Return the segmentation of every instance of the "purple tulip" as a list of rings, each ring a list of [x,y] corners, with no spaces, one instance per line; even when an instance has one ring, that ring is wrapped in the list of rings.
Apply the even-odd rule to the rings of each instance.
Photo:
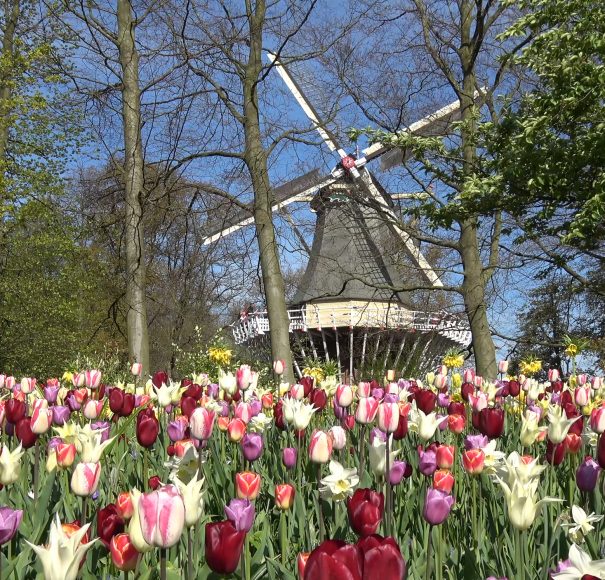
[[[186,422],[182,420],[173,420],[168,423],[167,428],[167,432],[170,439],[173,442],[179,441],[185,438],[185,432],[187,428]]]
[[[393,486],[400,484],[404,477],[409,465],[404,461],[395,460],[392,465],[390,470],[389,477],[390,484]]]
[[[383,402],[386,403],[398,403],[399,400],[398,395],[392,393],[388,393],[384,395]]]
[[[71,412],[75,412],[80,410],[81,406],[81,404],[77,401],[73,391],[69,391],[65,398],[65,401]]]
[[[346,409],[343,407],[337,404],[336,399],[335,397],[333,401],[333,406],[334,414],[337,419],[342,419],[346,414]]]
[[[246,433],[241,440],[241,446],[245,459],[251,462],[255,461],[262,455],[263,449],[263,439],[261,435],[257,433]]]
[[[475,435],[467,435],[464,441],[464,446],[466,450],[475,449],[483,449],[489,442],[489,438],[484,435]]]
[[[217,412],[217,416],[220,416],[225,417],[229,416],[229,405],[226,401],[222,400],[218,401],[217,400],[218,405],[220,408]]]
[[[250,409],[250,417],[252,417],[256,416],[261,412],[262,408],[262,404],[260,400],[256,398],[251,398],[248,402]]]
[[[15,510],[9,507],[0,507],[0,545],[3,545],[13,538],[21,522],[23,514],[23,510]]]
[[[384,394],[384,390],[380,388],[374,388],[371,392],[371,396],[378,400],[380,400],[383,398]]]
[[[600,470],[599,464],[591,457],[587,457],[578,467],[576,473],[576,482],[579,489],[585,492],[593,492],[596,486]]]
[[[219,391],[219,385],[217,384],[209,384],[206,390],[208,398],[209,397],[215,399],[217,398]]]
[[[247,499],[232,499],[227,507],[226,505],[224,509],[227,518],[233,523],[237,531],[243,531],[248,532],[251,528],[254,522],[255,516],[255,509],[253,504]]]
[[[386,434],[381,431],[381,430],[377,428],[373,428],[370,433],[369,439],[370,445],[372,445],[374,440],[377,438],[382,442],[386,442]]]
[[[439,425],[439,430],[442,431],[446,430],[448,426],[448,421],[442,421]],[[448,416],[438,413],[436,413],[436,419],[441,419],[445,416]]]
[[[423,475],[427,476],[431,476],[436,471],[437,467],[436,456],[436,452],[432,449],[423,450],[418,448],[419,462],[419,470]]]
[[[71,412],[69,408],[65,406],[60,405],[51,407],[52,414],[53,418],[53,424],[61,426],[65,424],[69,419]]]
[[[44,396],[48,403],[52,404],[56,403],[57,397],[61,386],[50,386],[45,386],[43,389]]]
[[[109,439],[110,429],[110,423],[106,421],[100,421],[91,424],[91,429],[101,431],[102,435],[101,436],[101,443],[102,443]]]
[[[444,408],[448,406],[450,401],[450,396],[446,393],[439,393],[437,397],[437,404],[439,407]]]
[[[59,437],[53,437],[48,441],[47,448],[49,452],[56,449],[58,445],[62,444],[62,439]]]
[[[14,431],[15,427],[13,423],[11,423],[8,421],[5,422],[4,429],[5,433],[10,437],[14,436]]]
[[[287,469],[292,469],[296,466],[297,460],[297,448],[283,448],[282,460],[284,465]]]
[[[429,488],[426,494],[423,515],[424,519],[431,525],[439,525],[446,520],[454,503],[454,497],[440,490]]]

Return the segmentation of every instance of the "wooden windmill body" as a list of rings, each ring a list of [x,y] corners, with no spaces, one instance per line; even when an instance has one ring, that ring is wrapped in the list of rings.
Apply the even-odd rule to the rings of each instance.
[[[458,317],[443,311],[431,312],[414,310],[409,295],[401,291],[406,285],[406,273],[398,262],[400,255],[396,248],[404,248],[414,264],[414,270],[438,290],[442,282],[396,214],[392,199],[367,167],[368,161],[380,157],[384,165],[391,166],[403,160],[405,153],[379,143],[368,147],[358,159],[347,154],[335,141],[290,73],[274,56],[270,55],[271,61],[329,148],[340,155],[340,163],[325,177],[317,169],[274,190],[274,210],[279,210],[294,202],[309,202],[317,217],[313,242],[306,270],[289,309],[291,341],[297,373],[301,375],[303,362],[310,358],[335,361],[340,376],[357,380],[365,376],[378,376],[387,369],[396,369],[404,375],[421,372],[434,366],[449,348],[467,348],[471,338],[468,324]],[[269,340],[269,320],[266,312],[247,313],[232,325],[235,342],[254,348],[262,348]],[[457,101],[407,128],[413,133],[438,135],[455,119],[459,109]],[[244,210],[239,210],[210,233],[205,243],[211,243],[254,221]]]

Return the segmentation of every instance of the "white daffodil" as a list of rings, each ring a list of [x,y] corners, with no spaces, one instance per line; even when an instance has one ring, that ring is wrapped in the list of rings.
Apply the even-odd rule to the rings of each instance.
[[[202,488],[206,479],[202,478],[198,480],[199,471],[197,471],[189,482],[185,485],[176,475],[170,478],[176,486],[183,499],[185,510],[185,526],[190,527],[196,525],[200,520],[204,511],[204,504]]]
[[[19,478],[21,470],[21,458],[24,453],[21,443],[11,452],[7,446],[3,445],[0,455],[0,484],[5,486],[15,483]]]
[[[553,579],[558,580],[579,580],[588,575],[598,578],[605,578],[605,560],[592,561],[590,555],[582,550],[574,543],[569,550],[569,558],[571,565],[561,572],[551,573]]]
[[[565,523],[561,526],[569,528],[568,533],[573,542],[576,544],[582,542],[587,534],[594,529],[592,523],[597,522],[603,519],[603,515],[599,516],[593,513],[589,515],[580,507],[576,505],[572,505],[572,511],[573,523]]]
[[[86,524],[69,536],[63,530],[57,513],[55,520],[51,523],[49,541],[48,546],[38,546],[26,541],[29,546],[36,552],[42,563],[45,580],[75,580],[78,574],[80,563],[85,553],[96,540],[83,544],[81,542],[91,524]]]
[[[564,441],[572,424],[579,419],[581,419],[581,416],[570,419],[567,418],[562,407],[558,405],[549,406],[549,409],[547,417],[549,422],[548,431],[548,437],[551,442],[555,444],[558,444]]]
[[[353,495],[354,489],[359,484],[359,479],[356,468],[346,469],[338,462],[333,460],[329,464],[330,474],[320,480],[321,484],[319,490],[322,497],[326,499],[332,499],[337,501],[346,499],[349,496]]]
[[[448,416],[446,415],[437,419],[437,414],[434,412],[426,414],[421,410],[417,408],[415,401],[410,410],[408,422],[410,431],[417,433],[422,440],[426,441],[432,438],[439,427],[442,423],[448,420]]]
[[[250,420],[247,427],[247,431],[252,432],[259,433],[263,433],[272,423],[272,419],[261,412]]]
[[[539,426],[538,423],[540,418],[538,414],[528,408],[522,417],[522,421],[520,437],[522,446],[527,447],[531,446],[537,439],[539,435],[549,429],[545,426]]]
[[[370,469],[375,475],[384,477],[386,473],[386,443],[382,441],[376,436],[369,447],[369,457]],[[392,466],[396,457],[401,450],[390,451],[390,465]]]

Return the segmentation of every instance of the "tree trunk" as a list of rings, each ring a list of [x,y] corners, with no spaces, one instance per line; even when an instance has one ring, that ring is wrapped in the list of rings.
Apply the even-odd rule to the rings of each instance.
[[[12,106],[11,100],[12,100],[11,76],[14,53],[14,47],[15,33],[20,14],[20,0],[4,0],[4,11],[5,19],[2,43],[2,69],[0,72],[0,163],[2,166],[2,174],[6,168],[4,166],[6,158],[10,125],[10,118]]]
[[[497,368],[495,348],[488,320],[485,293],[486,280],[478,242],[476,217],[463,219],[459,223],[461,231],[459,243],[459,248],[464,271],[463,292],[466,313],[468,317],[472,335],[472,342],[477,372],[487,379],[495,379],[497,375]],[[471,37],[471,25],[474,20],[472,12],[474,3],[469,0],[465,0],[460,4],[461,22],[461,45],[459,51],[461,66],[463,74],[462,90],[459,96],[461,105],[462,125],[463,173],[466,178],[472,176],[475,170],[476,154],[475,136],[476,130],[474,94],[475,88],[475,66],[472,60],[473,41]]]
[[[250,29],[250,49],[244,83],[244,117],[245,145],[244,158],[251,176],[255,200],[254,217],[258,240],[263,283],[269,319],[272,355],[274,360],[282,358],[285,362],[284,380],[292,384],[294,379],[289,331],[289,321],[285,296],[285,287],[280,264],[271,208],[272,196],[267,167],[267,154],[262,142],[259,119],[257,86],[262,65],[262,39],[265,14],[265,0],[257,0],[253,14],[249,13]]]
[[[126,288],[128,345],[131,362],[140,362],[143,367],[143,376],[149,373],[149,347],[146,308],[146,270],[144,240],[143,211],[141,200],[144,188],[144,166],[141,137],[140,93],[139,80],[139,57],[135,42],[135,24],[130,0],[117,0],[118,36],[119,55],[122,74],[122,108],[124,135],[124,149],[125,225],[126,268],[127,275]]]

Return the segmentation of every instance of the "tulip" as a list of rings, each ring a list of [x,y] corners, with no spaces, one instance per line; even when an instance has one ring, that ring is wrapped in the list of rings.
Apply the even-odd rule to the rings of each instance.
[[[474,412],[479,412],[488,407],[488,398],[486,393],[480,392],[476,394],[478,395],[469,394],[468,398]]]
[[[19,421],[15,426],[15,431],[14,432],[16,436],[23,448],[28,449],[34,446],[36,441],[38,437],[32,430],[31,425],[31,418],[26,416]]]
[[[590,426],[593,431],[598,434],[601,434],[605,432],[605,406],[601,406],[592,410],[590,418]]]
[[[133,513],[129,523],[128,530],[127,530],[131,541],[133,545],[138,552],[146,552],[150,551],[154,548],[145,541],[142,533],[141,522],[141,512],[139,504],[139,501],[142,495],[137,489],[133,489],[130,493],[133,509]]]
[[[181,415],[174,420],[169,422],[167,426],[167,433],[171,441],[174,442],[179,441],[185,438],[185,434],[188,426],[188,421],[186,416]]]
[[[139,500],[140,520],[141,531],[144,539],[147,544],[162,548],[168,548],[174,546],[180,539],[185,522],[185,508],[183,499],[174,485],[166,485],[155,491],[142,494]]]
[[[246,460],[252,462],[256,461],[262,454],[263,450],[263,436],[257,433],[246,433],[243,437],[240,444],[242,449],[243,454]]]
[[[439,525],[445,521],[449,515],[451,508],[454,503],[454,498],[450,495],[442,491],[431,488],[429,488],[426,493],[423,514],[424,519],[431,525]]]
[[[23,510],[16,510],[9,507],[0,507],[0,546],[10,541],[14,537],[21,522],[23,514]]]
[[[498,372],[502,374],[503,374],[507,373],[509,364],[510,363],[506,360],[500,360],[498,363]]]
[[[133,362],[135,363],[132,363],[130,371],[132,375],[137,376],[141,376],[142,372],[142,364],[138,362]]]
[[[112,536],[109,547],[113,564],[121,571],[134,571],[136,568],[140,554],[136,549],[127,533],[122,533]]]
[[[336,389],[335,400],[339,406],[347,408],[352,404],[353,398],[353,393],[352,389],[350,385],[343,384],[339,384]]]
[[[454,483],[454,477],[450,470],[444,469],[440,469],[435,471],[433,475],[433,488],[437,489],[446,493],[451,493]]]
[[[357,543],[357,546],[361,551],[363,555],[363,580],[370,580],[377,578],[384,580],[405,580],[406,576],[406,564],[401,554],[400,548],[392,537],[388,537],[384,538],[376,534],[361,538]]]
[[[234,525],[230,520],[220,522],[208,523],[205,527],[205,560],[211,570],[219,574],[232,574],[237,568],[242,552],[246,532],[237,530]]]
[[[371,383],[366,381],[361,381],[363,382],[359,382],[357,389],[357,394],[360,399],[369,397],[371,393]]]
[[[142,447],[149,448],[153,446],[158,436],[160,427],[159,422],[153,413],[150,415],[141,413],[137,416],[136,433],[137,441]]]
[[[582,417],[580,416],[575,417],[572,419],[567,419],[560,406],[556,405],[557,406],[551,406],[547,416],[549,423],[547,435],[550,442],[554,444],[559,444],[564,441],[571,426]]]
[[[457,434],[461,434],[464,430],[466,421],[464,415],[454,414],[452,415],[448,415],[448,420],[447,425],[449,430],[453,433]]]
[[[211,437],[215,418],[215,413],[212,411],[204,407],[197,407],[190,416],[189,423],[190,432],[192,436],[199,440],[207,440]]]
[[[399,419],[399,406],[395,403],[388,403],[382,402],[378,408],[378,426],[380,430],[388,434],[397,430]]]
[[[578,467],[576,471],[576,483],[579,489],[584,492],[592,492],[595,490],[600,471],[599,464],[591,457],[587,457]]]
[[[51,408],[53,419],[53,424],[60,426],[64,425],[69,419],[71,412],[69,408],[65,406],[58,405]]]
[[[237,389],[237,381],[235,376],[231,373],[225,373],[219,368],[219,377],[218,382],[219,388],[223,390],[228,395],[232,396],[236,393]]]
[[[291,398],[295,399],[296,400],[301,400],[305,397],[304,389],[303,385],[299,384],[294,384],[290,389],[289,393]]]
[[[539,416],[534,412],[529,409],[527,409],[522,417],[522,422],[521,426],[520,439],[522,446],[527,447],[531,446],[541,435],[546,432],[547,427],[540,427],[538,424],[539,420]]]
[[[56,448],[56,457],[57,465],[62,468],[66,468],[71,466],[74,462],[76,453],[76,448],[74,444],[67,443],[59,443]]]
[[[235,479],[237,497],[241,499],[255,500],[259,493],[261,484],[261,476],[255,473],[247,471],[248,472],[241,472],[236,474]]]
[[[403,479],[411,476],[412,472],[412,468],[409,464],[404,461],[400,461],[396,460],[391,467],[389,477],[390,484],[393,486],[399,485]]]
[[[6,418],[10,423],[17,424],[21,419],[25,417],[26,411],[26,406],[24,402],[18,399],[12,398],[6,402],[5,409]]]
[[[133,515],[134,509],[131,496],[129,492],[124,492],[119,494],[116,501],[116,505],[118,509],[118,513],[126,520],[130,519]]]
[[[56,403],[58,394],[61,386],[47,383],[47,385],[43,388],[43,392],[44,396],[48,403],[52,404]]]
[[[47,432],[52,424],[52,411],[47,408],[47,401],[43,399],[37,401],[43,402],[46,406],[39,404],[34,406],[31,419],[31,429],[32,433],[39,435]]]
[[[464,450],[462,457],[464,468],[471,475],[479,474],[483,472],[485,461],[485,454],[483,450],[478,448]]]
[[[244,422],[240,419],[237,418],[230,421],[227,430],[230,441],[235,442],[239,442],[243,437],[246,431],[246,426]]]
[[[76,465],[72,474],[71,483],[71,489],[74,494],[79,496],[86,497],[91,496],[97,489],[101,473],[101,467],[100,463],[85,463],[81,462]]]
[[[327,403],[328,398],[325,390],[315,388],[317,389],[313,389],[309,395],[309,401],[313,406],[316,410],[320,411],[324,409]]]
[[[455,455],[455,446],[451,445],[439,445],[436,450],[436,460],[437,466],[441,469],[451,469],[454,463]]]
[[[382,493],[374,491],[365,487],[364,489],[357,489],[347,501],[347,508],[349,523],[353,531],[362,537],[376,533],[384,515],[384,497]]]
[[[99,417],[104,405],[104,402],[91,399],[89,399],[84,405],[83,413],[85,417],[90,420],[93,420]]]
[[[275,486],[275,499],[276,505],[279,509],[284,510],[288,510],[292,505],[294,500],[295,494],[295,490],[293,486],[289,484],[279,484]]]
[[[100,384],[101,380],[101,371],[97,370],[88,370],[84,373],[85,377],[85,386],[93,390],[98,388]]]
[[[0,454],[0,483],[4,486],[15,483],[19,478],[21,470],[21,458],[25,452],[22,449],[22,445],[20,444],[12,452],[4,445],[2,446]]]
[[[381,440],[378,436],[374,438],[371,438],[369,449],[369,457],[371,470],[375,475],[383,477],[386,475],[386,441]],[[396,450],[394,451],[390,451],[389,464],[393,465],[396,457],[401,450]]]
[[[575,389],[574,396],[574,400],[576,404],[581,407],[585,406],[590,402],[591,396],[591,388],[588,386],[582,386],[584,387],[579,387]]]
[[[445,373],[440,373],[435,376],[434,385],[437,389],[441,391],[447,388],[447,374]]]
[[[334,426],[329,429],[328,435],[332,438],[333,444],[333,448],[337,450],[342,450],[346,446],[347,440],[346,431],[342,427],[338,426]]]
[[[296,466],[297,462],[297,448],[284,448],[282,454],[282,461],[286,469],[292,469]]]
[[[320,430],[315,430],[312,435],[309,446],[309,457],[312,462],[317,463],[327,463],[329,460],[332,453],[333,445],[333,441],[329,434]]]
[[[304,569],[304,580],[326,579],[330,578],[339,579],[362,580],[363,576],[363,554],[357,546],[347,544],[343,541],[339,540],[326,540],[317,547],[310,554]]]
[[[280,376],[284,373],[285,365],[285,361],[281,359],[276,359],[278,360],[273,361],[273,370],[275,374]]]
[[[97,535],[108,550],[110,547],[111,539],[116,535],[124,532],[125,523],[116,504],[110,504],[99,510],[97,514]]]
[[[35,389],[37,380],[34,378],[23,377],[20,382],[20,389],[22,393],[27,394],[31,394]]]
[[[273,406],[273,394],[271,393],[264,393],[261,398],[261,401],[263,409],[268,410],[272,408]]]
[[[430,447],[424,450],[419,446],[417,451],[419,456],[419,470],[422,474],[426,476],[430,476],[434,473],[437,468],[436,453],[435,449]]]
[[[88,533],[89,524],[69,533],[64,530],[57,514],[55,519],[51,524],[48,544],[44,546],[38,546],[25,541],[36,553],[42,562],[45,580],[75,580],[78,574],[80,565],[86,552],[94,542],[81,543]]]
[[[242,531],[247,532],[252,528],[255,517],[255,509],[253,504],[247,499],[232,499],[229,504],[224,509],[226,517],[232,522],[238,532]]]
[[[162,481],[159,476],[156,475],[152,476],[148,479],[148,488],[154,491],[158,489],[163,485]]]
[[[567,451],[572,454],[576,454],[580,451],[582,444],[582,440],[581,436],[570,432],[566,437],[565,441],[562,443]]]
[[[432,391],[428,389],[420,389],[416,394],[415,399],[418,410],[419,409],[427,415],[433,412],[436,406],[437,398],[436,394]]]
[[[195,525],[201,520],[204,510],[204,506],[203,493],[202,489],[204,485],[204,478],[199,478],[199,472],[196,473],[187,484],[183,482],[176,476],[173,477],[173,481],[177,488],[183,500],[185,511],[185,526],[190,527]]]
[[[605,469],[605,435],[601,434],[598,441],[597,448],[597,460],[601,468]],[[1,461],[1,456],[0,459]]]
[[[378,411],[379,402],[372,397],[364,397],[359,400],[355,416],[357,423],[362,424],[369,424],[373,422]]]
[[[480,411],[479,416],[479,429],[481,433],[492,439],[500,437],[502,435],[504,428],[504,409],[495,407],[493,408],[485,408]]]

